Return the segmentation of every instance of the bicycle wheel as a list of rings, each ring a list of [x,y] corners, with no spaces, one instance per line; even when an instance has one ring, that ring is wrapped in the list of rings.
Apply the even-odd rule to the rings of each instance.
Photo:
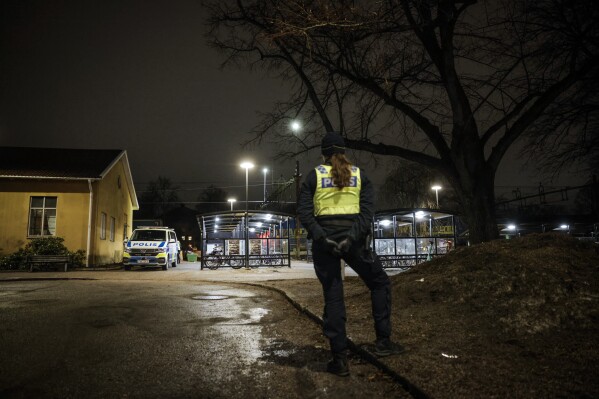
[[[209,269],[214,270],[218,268],[220,264],[220,259],[219,259],[216,257],[207,257],[206,261],[206,265]]]
[[[271,265],[274,267],[282,267],[283,263],[283,259],[279,257],[273,257],[271,260]]]
[[[243,266],[243,262],[244,263],[242,259],[235,258],[231,258],[229,263],[233,269],[239,269]]]

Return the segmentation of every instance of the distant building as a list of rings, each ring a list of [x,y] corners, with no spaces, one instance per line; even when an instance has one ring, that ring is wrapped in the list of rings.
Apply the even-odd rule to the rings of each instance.
[[[123,241],[131,232],[133,211],[139,208],[126,151],[119,150],[66,149],[50,148],[0,147],[0,256],[15,252],[33,238],[56,236],[64,238],[64,243],[70,251],[86,250],[87,266],[117,263],[122,259]]]

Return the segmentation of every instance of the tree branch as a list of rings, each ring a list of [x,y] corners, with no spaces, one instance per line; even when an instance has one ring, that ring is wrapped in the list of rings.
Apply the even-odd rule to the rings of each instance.
[[[541,95],[539,95],[536,101],[524,112],[520,116],[493,148],[488,161],[491,167],[497,168],[502,158],[513,143],[534,121],[538,119],[548,106],[570,87],[593,69],[599,61],[599,55],[587,60],[580,69],[572,71],[562,79],[551,86]]]

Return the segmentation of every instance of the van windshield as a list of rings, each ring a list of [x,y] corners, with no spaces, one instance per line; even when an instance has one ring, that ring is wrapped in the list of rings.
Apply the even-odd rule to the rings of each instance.
[[[137,230],[133,232],[131,239],[133,241],[166,241],[166,232],[158,230]]]

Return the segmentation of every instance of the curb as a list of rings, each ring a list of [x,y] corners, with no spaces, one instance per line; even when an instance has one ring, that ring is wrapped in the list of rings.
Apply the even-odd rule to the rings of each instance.
[[[94,278],[76,277],[38,277],[40,278],[27,277],[23,278],[15,277],[16,278],[0,279],[0,283],[11,282],[37,281],[41,281],[70,280],[76,280],[93,281],[98,280]]]
[[[414,398],[421,399],[429,399],[428,395],[415,385],[410,382],[404,377],[400,375],[382,362],[375,356],[361,347],[357,345],[348,337],[347,339],[349,349],[366,361],[370,363],[389,376]],[[240,284],[263,288],[276,292],[283,296],[291,305],[322,327],[323,321],[320,317],[311,312],[307,307],[303,306],[294,299],[289,296],[285,291],[275,287],[253,283],[240,283]]]

